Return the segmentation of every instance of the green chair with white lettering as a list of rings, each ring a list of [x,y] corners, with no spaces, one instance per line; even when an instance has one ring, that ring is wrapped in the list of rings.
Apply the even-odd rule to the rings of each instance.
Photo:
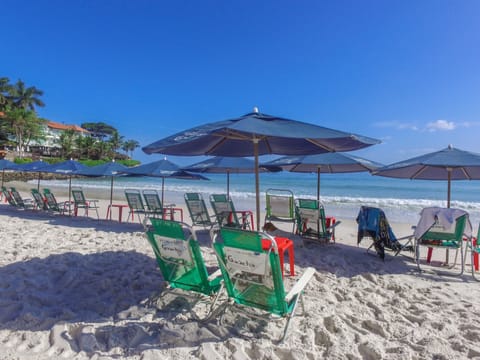
[[[311,267],[306,268],[301,276],[287,292],[284,285],[276,239],[266,233],[225,227],[216,234],[213,244],[224,279],[225,285],[231,305],[236,307],[236,313],[241,312],[251,313],[247,310],[257,309],[265,311],[267,320],[280,319],[287,319],[282,336],[279,341],[285,339],[290,321],[294,314],[306,286],[316,271]]]
[[[209,275],[202,256],[199,244],[191,227],[184,223],[157,218],[150,218],[151,225],[147,226],[146,234],[147,238],[153,249],[157,263],[164,279],[167,283],[169,288],[174,288],[181,289],[188,292],[194,292],[214,297],[209,313],[210,313],[214,306],[217,298],[220,292],[222,276],[220,270]]]

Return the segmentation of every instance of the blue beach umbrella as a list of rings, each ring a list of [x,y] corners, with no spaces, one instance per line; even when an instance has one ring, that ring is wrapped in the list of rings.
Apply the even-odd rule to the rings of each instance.
[[[325,153],[323,154],[292,156],[287,156],[279,158],[263,164],[267,168],[271,166],[278,167],[291,172],[317,173],[317,200],[320,200],[320,173],[347,173],[372,171],[384,165],[355,155],[340,153]]]
[[[379,140],[363,136],[331,129],[290,119],[259,113],[256,107],[253,112],[240,117],[201,125],[164,138],[142,148],[145,153],[149,154],[156,153],[188,156],[197,155],[230,156],[238,157],[247,156],[253,156],[255,163],[256,208],[257,228],[260,228],[259,167],[259,155],[269,154],[288,155],[299,155],[341,151],[351,151],[378,144]]]
[[[209,180],[201,175],[190,173],[181,169],[179,166],[164,158],[164,159],[156,161],[135,167],[127,168],[124,173],[132,175],[146,176],[153,177],[160,177],[162,180],[162,192],[161,199],[163,205],[164,203],[164,188],[165,178],[173,178],[189,180]]]
[[[43,172],[43,169],[48,168],[49,164],[41,160],[34,161],[34,162],[19,164],[13,164],[13,166],[9,166],[8,169],[24,172],[38,172],[37,190],[39,190],[40,183],[41,177],[41,172]]]
[[[112,162],[105,163],[97,166],[89,167],[84,171],[81,171],[77,174],[90,177],[111,177],[110,202],[110,206],[112,205],[113,193],[114,177],[121,176],[125,176],[125,171],[129,168],[121,164],[112,161]]]
[[[61,174],[69,176],[69,192],[68,190],[69,198],[69,204],[71,201],[71,180],[73,175],[79,175],[88,169],[85,165],[73,160],[68,160],[66,161],[50,165],[40,169],[43,172]],[[70,214],[70,208],[69,211]]]
[[[17,167],[18,166],[14,163],[8,160],[2,159],[0,159],[0,170],[2,170],[2,181],[1,185],[3,188],[4,182],[4,176],[5,170],[15,170]]]
[[[242,157],[234,157],[218,156],[196,163],[192,164],[183,168],[185,171],[204,173],[227,173],[227,196],[229,196],[229,179],[231,173],[255,173],[255,163],[253,160]],[[271,167],[267,169],[260,166],[259,172],[272,171],[280,171],[283,169],[276,167]]]
[[[450,145],[446,148],[439,151],[430,153],[392,164],[380,168],[374,171],[373,175],[395,178],[430,180],[440,180],[447,181],[447,207],[450,207],[451,189],[451,180],[480,180],[480,154],[457,149]]]

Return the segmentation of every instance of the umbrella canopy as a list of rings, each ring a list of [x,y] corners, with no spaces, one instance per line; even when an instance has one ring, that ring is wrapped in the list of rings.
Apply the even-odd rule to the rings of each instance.
[[[40,171],[50,173],[64,174],[69,176],[69,189],[68,193],[69,197],[69,204],[71,201],[71,183],[72,175],[79,175],[88,169],[85,165],[73,160],[68,160],[66,161],[50,165],[40,169]],[[70,207],[69,212],[70,214]]]
[[[111,177],[110,200],[110,206],[112,205],[113,197],[113,193],[114,177],[119,176],[125,176],[124,172],[129,168],[121,164],[112,161],[107,163],[95,166],[88,168],[84,171],[81,171],[77,174],[92,177]]]
[[[1,185],[3,188],[4,182],[4,174],[5,170],[13,170],[17,168],[17,165],[14,163],[8,160],[2,159],[0,159],[0,170],[2,170],[2,181]]]
[[[191,180],[208,180],[208,179],[200,175],[190,173],[179,168],[179,166],[173,163],[166,159],[160,160],[124,170],[124,173],[132,175],[137,175],[154,177],[158,177],[162,178],[162,193],[161,197],[162,205],[164,204],[164,188],[165,178],[173,178]]]
[[[227,196],[229,196],[229,181],[230,173],[255,173],[255,161],[242,157],[235,157],[217,156],[185,167],[182,169],[190,172],[211,173],[227,173]],[[271,171],[281,171],[281,168],[273,166],[268,168],[260,167],[259,172]]]
[[[364,158],[353,155],[340,153],[326,153],[321,154],[298,156],[285,156],[263,164],[267,168],[271,166],[279,167],[290,172],[294,172],[317,173],[317,200],[320,200],[320,173],[347,173],[372,171],[384,165],[371,161]]]
[[[451,189],[451,180],[476,180],[480,179],[480,154],[457,149],[450,145],[445,149],[416,157],[389,165],[378,169],[373,172],[373,175],[396,178],[431,180],[446,180],[448,184],[447,187],[447,207],[450,207]]]
[[[147,154],[156,153],[175,155],[211,155],[240,157],[245,156],[254,156],[255,160],[256,211],[258,229],[260,224],[260,213],[258,157],[264,154],[296,155],[355,150],[379,143],[378,140],[302,122],[260,113],[255,107],[254,112],[237,118],[207,124],[183,131],[155,142],[142,148]]]
[[[13,165],[8,167],[7,169],[16,170],[14,171],[34,172],[38,172],[37,190],[39,190],[40,185],[41,173],[46,168],[50,165],[49,164],[41,160],[37,161],[31,162],[29,163],[17,164],[13,164]]]

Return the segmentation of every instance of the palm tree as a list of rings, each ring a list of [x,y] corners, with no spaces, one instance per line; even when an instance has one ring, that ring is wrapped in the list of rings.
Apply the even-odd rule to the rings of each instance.
[[[134,140],[128,140],[123,143],[122,150],[123,150],[128,154],[129,150],[131,152],[130,157],[131,159],[133,156],[133,151],[140,146],[138,141]]]
[[[111,150],[113,153],[112,158],[115,158],[115,155],[117,151],[121,146],[123,141],[123,136],[120,136],[119,132],[116,129],[112,134],[109,140],[109,145],[110,143]]]
[[[66,158],[68,157],[72,157],[74,148],[75,138],[75,132],[73,129],[69,129],[62,132],[59,139],[58,138],[58,142],[60,146],[62,154],[62,157]]]
[[[38,97],[43,95],[43,91],[38,89],[33,86],[27,88],[22,80],[18,80],[10,89],[10,96],[12,100],[13,105],[18,108],[25,109],[35,110],[35,106],[42,107],[46,105]]]
[[[0,77],[0,111],[5,111],[9,101],[9,97],[8,96],[11,90],[11,86],[9,83],[9,79],[6,77]]]

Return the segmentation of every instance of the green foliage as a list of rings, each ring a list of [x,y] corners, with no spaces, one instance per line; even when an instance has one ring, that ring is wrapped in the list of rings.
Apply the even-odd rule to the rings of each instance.
[[[108,136],[111,136],[118,132],[116,128],[103,122],[87,122],[81,124],[81,127],[91,132],[94,137],[101,139],[103,139]]]
[[[110,160],[97,160],[87,159],[85,160],[81,160],[78,162],[82,163],[82,164],[90,167],[104,164],[105,163],[110,162]]]
[[[128,167],[136,166],[141,164],[141,162],[137,160],[129,159],[125,159],[127,160],[118,160],[117,162]]]
[[[39,119],[34,108],[46,106],[40,98],[44,92],[34,86],[28,86],[21,80],[11,84],[9,78],[0,76],[0,112],[5,113],[4,117],[0,119],[0,144],[17,145],[20,149],[20,155],[29,144],[31,140],[41,140],[46,138],[43,132],[43,126],[44,119]],[[64,131],[58,141],[61,152],[63,158],[90,159],[96,161],[109,161],[113,159],[118,160],[127,156],[133,157],[134,150],[140,146],[137,140],[128,140],[124,141],[124,137],[120,135],[116,128],[103,122],[87,122],[80,125],[83,128],[91,132],[91,136],[80,136],[73,130]],[[130,164],[139,164],[137,161],[126,162]],[[119,148],[124,151],[125,155],[118,152]],[[16,139],[11,141],[8,139]]]
[[[33,162],[34,161],[30,158],[26,158],[16,157],[15,158],[13,162],[16,164],[24,164]]]

